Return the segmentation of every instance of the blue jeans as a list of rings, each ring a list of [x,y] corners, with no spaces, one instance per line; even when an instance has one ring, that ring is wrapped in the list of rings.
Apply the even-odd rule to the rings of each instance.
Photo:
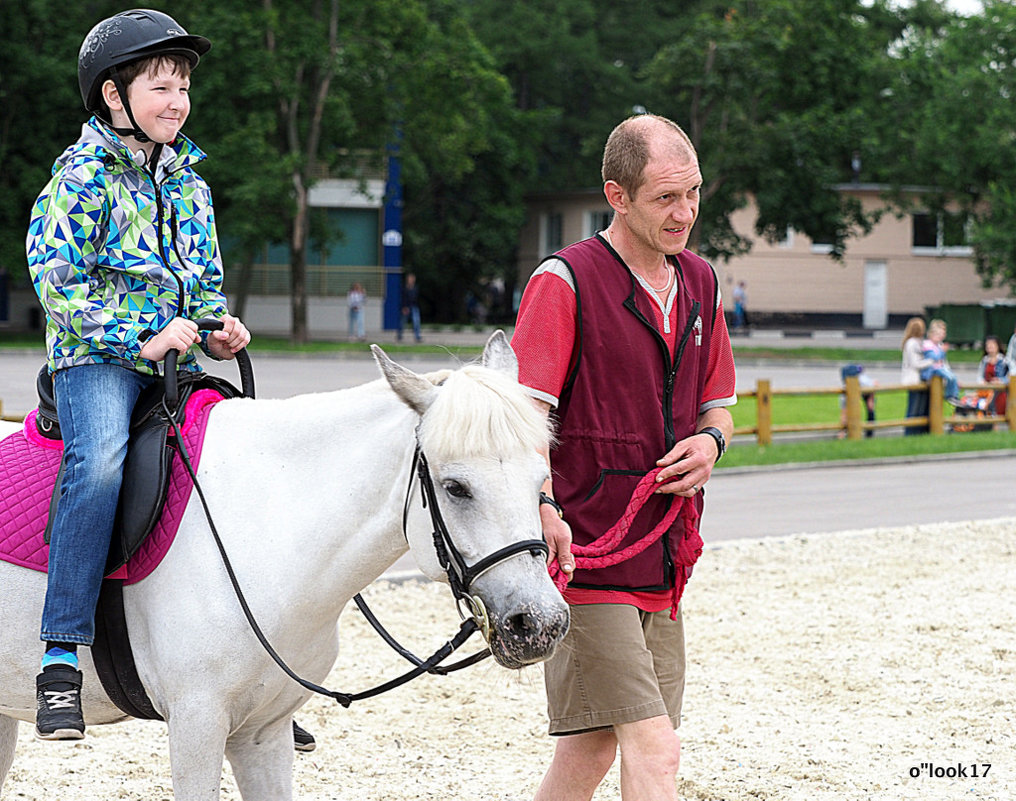
[[[420,310],[418,306],[412,306],[408,308],[408,312],[401,315],[397,335],[398,340],[402,339],[403,328],[408,318],[411,321],[414,334],[415,341],[419,342],[421,339],[421,321]]]
[[[929,381],[934,376],[939,376],[943,379],[944,385],[943,390],[944,398],[950,400],[959,398],[958,380],[953,372],[949,368],[939,367],[925,368],[921,373],[921,377],[922,381]]]
[[[362,308],[354,309],[349,309],[349,337],[356,337],[362,341],[365,337],[365,328],[364,311]]]
[[[91,364],[67,368],[54,374],[54,392],[64,444],[65,470],[60,489],[60,501],[51,532],[47,589],[41,627],[41,640],[91,645],[94,638],[94,616],[116,513],[133,407],[142,389],[153,382],[154,378],[117,365]]]

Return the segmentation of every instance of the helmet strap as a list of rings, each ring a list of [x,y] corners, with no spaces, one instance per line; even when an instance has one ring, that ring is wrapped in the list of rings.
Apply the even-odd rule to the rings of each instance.
[[[129,136],[134,138],[138,142],[143,144],[151,141],[147,134],[142,130],[136,121],[130,106],[126,87],[116,67],[113,67],[110,72],[109,77],[114,83],[120,97],[125,112],[133,128],[120,128],[112,127],[112,130],[121,136]]]

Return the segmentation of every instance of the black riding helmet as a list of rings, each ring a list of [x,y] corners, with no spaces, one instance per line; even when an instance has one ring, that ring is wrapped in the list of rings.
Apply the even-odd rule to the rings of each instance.
[[[118,134],[132,136],[140,142],[150,141],[135,121],[127,99],[126,89],[119,77],[117,68],[136,60],[154,55],[180,54],[188,59],[193,70],[202,54],[207,53],[212,44],[204,37],[190,34],[170,16],[162,12],[148,9],[135,9],[119,13],[97,24],[84,39],[78,57],[79,88],[86,109],[111,126],[112,122],[101,98],[101,87],[106,80],[113,80],[119,90],[128,118],[134,128],[115,129]]]

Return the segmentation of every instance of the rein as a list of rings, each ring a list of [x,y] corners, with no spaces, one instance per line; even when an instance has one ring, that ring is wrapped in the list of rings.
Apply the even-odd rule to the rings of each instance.
[[[331,698],[344,707],[349,707],[352,702],[376,696],[400,686],[425,673],[443,675],[475,664],[490,654],[489,648],[444,668],[439,665],[460,647],[475,632],[480,630],[489,641],[489,619],[481,598],[468,594],[473,581],[496,564],[523,552],[547,555],[548,547],[543,540],[530,540],[514,543],[487,556],[471,567],[467,566],[451,539],[437,504],[436,494],[425,457],[417,442],[403,517],[404,534],[415,471],[420,475],[423,505],[429,509],[434,528],[433,537],[440,565],[445,569],[463,621],[456,635],[427,659],[422,660],[403,647],[388,633],[369,609],[359,593],[354,598],[357,606],[375,629],[390,646],[415,666],[398,677],[356,694],[330,690],[301,677],[291,669],[272,646],[251,612],[214,522],[182,437],[177,435],[180,455],[199,498],[211,532],[234,591],[248,624],[267,653],[285,674],[309,691]],[[165,396],[161,403],[163,411],[177,432],[179,427],[175,411],[170,411]],[[469,616],[463,615],[462,602],[468,604]]]
[[[681,497],[672,500],[664,516],[656,526],[639,540],[620,550],[614,550],[624,539],[638,513],[653,495],[657,487],[656,476],[665,468],[659,467],[649,472],[640,479],[623,514],[613,526],[600,537],[587,545],[572,545],[571,550],[575,558],[575,567],[583,569],[598,569],[618,564],[634,557],[656,542],[672,525],[683,509],[687,509],[684,519],[684,540],[697,534],[698,513],[691,498]],[[559,591],[563,593],[567,586],[567,578],[561,570],[556,559],[547,568]],[[685,583],[675,580],[671,618],[676,618],[676,611]],[[686,562],[679,559],[681,566],[685,566]]]

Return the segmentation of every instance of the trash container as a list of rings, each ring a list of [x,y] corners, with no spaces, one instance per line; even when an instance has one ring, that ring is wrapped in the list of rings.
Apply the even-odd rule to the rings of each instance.
[[[993,334],[1001,340],[1003,351],[1016,326],[1016,304],[997,302],[988,307],[985,334]]]
[[[972,346],[976,343],[982,342],[986,331],[988,309],[980,304],[943,304],[936,309],[936,315],[946,323],[948,329],[947,341],[953,344]]]

